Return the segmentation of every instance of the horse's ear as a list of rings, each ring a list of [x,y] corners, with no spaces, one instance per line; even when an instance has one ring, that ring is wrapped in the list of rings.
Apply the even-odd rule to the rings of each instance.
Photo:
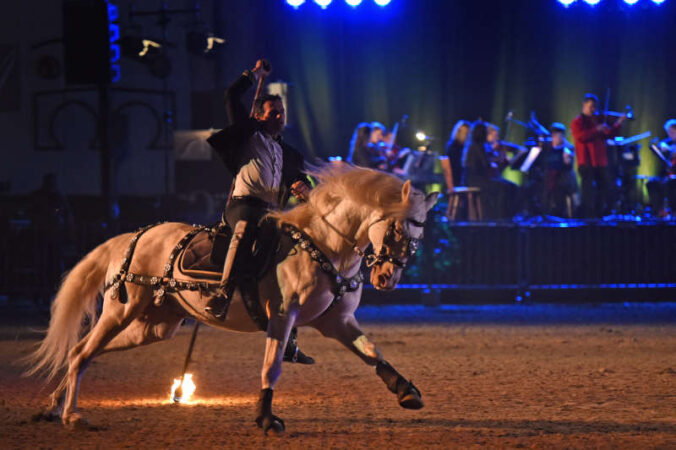
[[[425,196],[425,205],[426,211],[427,211],[431,210],[438,200],[440,193],[438,192],[433,192]]]
[[[407,201],[408,203],[411,193],[412,189],[411,188],[411,181],[407,180],[404,184],[402,188],[402,202],[406,203]]]

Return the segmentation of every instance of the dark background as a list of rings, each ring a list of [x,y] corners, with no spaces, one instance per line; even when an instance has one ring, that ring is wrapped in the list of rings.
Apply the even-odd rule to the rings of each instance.
[[[379,120],[390,126],[404,114],[410,115],[409,135],[420,129],[437,138],[436,150],[440,150],[456,120],[483,118],[502,126],[507,110],[514,110],[516,118],[525,119],[533,109],[545,125],[557,120],[568,125],[579,111],[581,97],[588,91],[597,93],[603,106],[606,88],[611,89],[610,108],[618,111],[631,103],[638,119],[623,130],[627,136],[648,130],[662,137],[665,119],[676,116],[676,92],[669,83],[676,71],[676,2],[670,0],[659,6],[644,0],[630,7],[620,0],[604,0],[594,8],[579,0],[567,9],[554,0],[472,1],[394,0],[384,9],[367,0],[355,9],[338,0],[323,10],[310,1],[295,10],[281,0],[234,0],[217,7],[215,21],[228,42],[223,54],[224,74],[228,80],[263,56],[272,60],[275,77],[292,83],[289,134],[313,156],[345,155],[354,125],[361,121]],[[645,153],[640,173],[652,173],[655,160]],[[520,130],[514,127],[508,138],[520,140]],[[218,122],[224,114],[217,108],[212,108]]]

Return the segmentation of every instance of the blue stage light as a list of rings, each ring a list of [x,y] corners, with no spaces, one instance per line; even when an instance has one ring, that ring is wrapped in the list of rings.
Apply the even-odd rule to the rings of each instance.
[[[331,4],[332,0],[314,0],[316,4],[320,6],[324,10],[327,6]]]
[[[363,0],[345,0],[348,5],[354,7],[355,7],[361,4]]]
[[[286,0],[287,4],[295,8],[297,8],[303,4],[304,2],[305,4],[305,0]]]
[[[565,7],[567,7],[569,6],[577,0],[556,0],[560,3]]]
[[[629,5],[633,5],[637,3],[639,1],[637,0],[624,0],[625,3]]]
[[[383,7],[383,6],[387,6],[390,2],[392,0],[374,0],[377,5]]]
[[[586,3],[592,6],[593,6],[597,5],[600,1],[601,0],[584,0]]]
[[[652,0],[653,2],[654,3],[658,5],[662,4],[662,2],[663,4],[665,0]]]

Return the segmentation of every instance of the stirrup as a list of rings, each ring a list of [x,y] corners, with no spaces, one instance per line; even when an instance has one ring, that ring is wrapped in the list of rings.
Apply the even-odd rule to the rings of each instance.
[[[227,314],[229,308],[230,300],[229,296],[227,296],[225,290],[219,294],[221,294],[210,299],[204,309],[205,313],[206,312],[215,318],[220,320],[224,319]]]

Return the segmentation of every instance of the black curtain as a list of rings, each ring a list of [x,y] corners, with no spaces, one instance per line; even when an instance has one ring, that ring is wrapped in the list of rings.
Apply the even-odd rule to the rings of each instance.
[[[281,0],[230,0],[215,19],[228,41],[222,55],[220,76],[223,86],[262,56],[269,58],[274,66],[273,80],[278,78],[291,83],[289,107],[289,138],[310,156],[345,155],[353,128],[358,122],[378,120],[390,126],[404,114],[409,114],[409,126],[401,136],[406,141],[419,129],[436,138],[433,149],[441,151],[455,120],[483,118],[502,127],[506,113],[513,109],[516,118],[526,119],[532,109],[544,125],[557,120],[568,125],[579,111],[583,93],[596,92],[603,105],[607,87],[610,91],[610,108],[620,110],[631,103],[638,118],[623,130],[625,137],[647,130],[662,137],[665,119],[676,116],[676,92],[669,82],[676,73],[676,1],[668,0],[660,6],[644,0],[630,7],[621,0],[603,0],[594,8],[579,0],[567,9],[554,0],[424,0],[394,0],[384,9],[367,0],[354,9],[337,0],[324,10],[309,0],[296,10]],[[652,173],[657,162],[644,147],[640,173]],[[523,132],[514,126],[506,138],[517,141],[523,138]],[[215,124],[224,119],[221,111],[216,111]]]

